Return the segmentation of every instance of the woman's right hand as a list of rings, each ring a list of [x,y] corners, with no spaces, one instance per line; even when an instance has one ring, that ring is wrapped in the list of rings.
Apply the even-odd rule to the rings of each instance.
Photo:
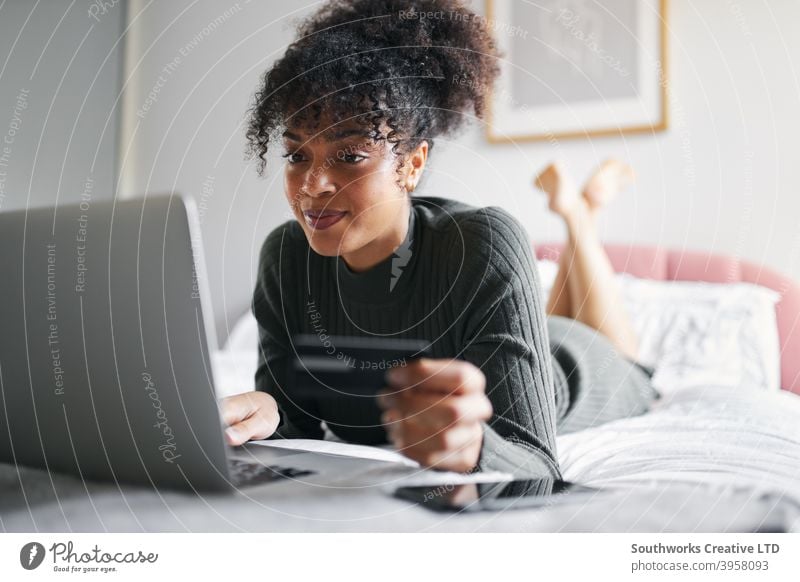
[[[252,391],[224,398],[220,400],[221,413],[223,421],[228,427],[225,431],[226,442],[233,446],[238,446],[250,440],[267,438],[273,434],[277,428],[280,421],[277,403],[271,395],[260,391]]]

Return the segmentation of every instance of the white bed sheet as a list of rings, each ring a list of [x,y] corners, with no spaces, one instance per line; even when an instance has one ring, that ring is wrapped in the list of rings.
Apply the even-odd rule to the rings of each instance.
[[[598,486],[635,487],[654,484],[681,483],[719,486],[723,488],[750,488],[754,495],[769,492],[787,496],[800,506],[800,397],[792,393],[710,387],[685,389],[664,397],[648,414],[557,437],[558,455],[565,479]]]
[[[755,495],[768,492],[786,496],[800,507],[800,396],[784,391],[776,392],[718,387],[692,387],[663,396],[646,415],[612,422],[599,427],[557,437],[558,456],[565,479],[590,485],[629,488],[677,483],[719,487],[721,491],[731,488],[748,488]],[[214,355],[213,360],[220,396],[251,390],[256,352],[227,350]]]

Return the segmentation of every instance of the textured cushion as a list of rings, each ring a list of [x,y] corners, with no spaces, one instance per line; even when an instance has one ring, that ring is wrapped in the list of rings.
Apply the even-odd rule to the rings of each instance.
[[[642,278],[664,280],[702,281],[722,283],[747,282],[763,286],[778,292],[780,296],[776,309],[781,355],[781,388],[800,394],[800,314],[800,285],[771,269],[732,257],[703,252],[683,250],[670,250],[652,246],[618,245],[605,245],[605,247],[615,271]],[[538,259],[557,260],[562,245],[554,244],[535,245]]]

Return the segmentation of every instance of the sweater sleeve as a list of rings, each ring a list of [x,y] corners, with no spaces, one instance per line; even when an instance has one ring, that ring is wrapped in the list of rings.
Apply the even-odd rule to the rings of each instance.
[[[285,257],[289,235],[282,226],[268,236],[260,252],[257,282],[253,297],[252,308],[258,323],[259,335],[258,362],[255,378],[256,389],[272,395],[279,407],[280,423],[277,430],[270,438],[323,438],[324,432],[312,401],[300,399],[287,392],[286,380],[290,350],[290,309],[284,303],[284,299],[296,296],[291,289],[283,289],[281,283],[282,261]],[[286,276],[286,284],[291,283],[291,278]]]
[[[474,212],[460,222],[451,255],[453,267],[454,289],[464,289],[464,295],[459,297],[460,313],[453,314],[459,323],[461,353],[457,356],[478,366],[486,376],[486,391],[493,407],[493,416],[484,426],[483,442],[477,469],[509,472],[522,476],[561,478],[555,444],[556,406],[554,392],[553,363],[550,351],[540,285],[530,242],[523,226],[507,212],[497,207],[488,207]]]

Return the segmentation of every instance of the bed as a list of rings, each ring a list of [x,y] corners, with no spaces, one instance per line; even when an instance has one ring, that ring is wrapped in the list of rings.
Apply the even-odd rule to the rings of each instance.
[[[775,341],[771,349],[779,356],[773,380],[763,374],[764,384],[759,390],[749,385],[756,376],[743,375],[747,380],[733,386],[701,379],[665,393],[648,414],[557,437],[559,459],[565,479],[606,488],[610,493],[598,501],[582,505],[478,515],[438,516],[362,486],[306,490],[299,484],[279,484],[256,496],[198,498],[174,492],[155,494],[151,491],[81,481],[73,477],[24,468],[0,466],[0,523],[4,531],[480,531],[800,531],[800,311],[800,287],[776,272],[738,260],[711,254],[640,247],[608,246],[611,261],[619,274],[641,281],[705,281],[732,285],[744,281],[774,292],[774,307],[770,308]],[[251,389],[256,356],[254,319],[246,314],[212,360],[220,397]],[[546,265],[558,259],[558,245],[536,246],[543,286],[547,286]],[[680,376],[664,376],[666,386]]]
[[[633,490],[679,483],[697,490],[725,492],[746,491],[755,498],[772,495],[783,502],[800,508],[800,321],[800,285],[769,268],[717,254],[639,246],[607,245],[606,250],[616,271],[641,281],[703,282],[728,287],[745,282],[775,292],[772,327],[775,337],[776,373],[770,389],[751,389],[752,377],[736,385],[719,385],[693,370],[698,379],[664,395],[648,414],[557,437],[557,448],[564,478],[595,486]],[[227,389],[234,391],[249,379],[256,354],[246,346],[254,344],[255,323],[244,318],[230,338],[227,352],[218,354],[217,365],[226,369],[221,375],[234,383]],[[554,279],[561,246],[543,243],[535,248],[545,296]],[[709,374],[721,375],[720,369],[710,369]],[[762,328],[748,333],[770,333]],[[687,292],[694,294],[698,291],[692,286]],[[632,293],[643,291],[640,285]],[[666,381],[676,382],[675,375]]]
[[[730,257],[701,252],[665,250],[661,248],[609,245],[606,249],[615,270],[643,279],[667,281],[701,281],[727,284],[747,282],[771,289],[778,294],[775,309],[780,366],[780,390],[746,390],[704,385],[691,386],[671,393],[644,416],[614,422],[578,433],[558,437],[559,458],[565,478],[601,486],[623,486],[632,488],[679,482],[701,489],[720,487],[727,491],[738,489],[751,491],[754,498],[772,492],[789,504],[800,504],[800,345],[800,287],[790,279],[770,269]],[[539,261],[558,260],[559,245],[546,244],[535,248]]]

